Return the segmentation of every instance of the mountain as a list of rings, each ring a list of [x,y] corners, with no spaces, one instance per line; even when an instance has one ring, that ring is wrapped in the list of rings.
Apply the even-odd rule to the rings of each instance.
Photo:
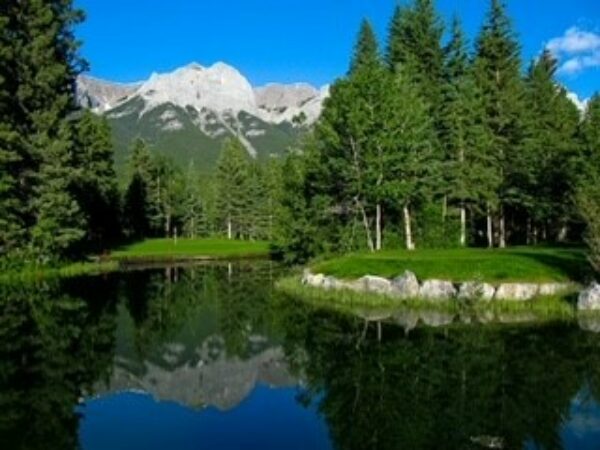
[[[306,127],[316,121],[321,111],[323,100],[328,96],[328,87],[318,89],[306,84],[275,84],[254,88],[238,70],[224,63],[217,63],[208,68],[193,63],[169,73],[153,75],[143,83],[119,84],[84,76],[78,79],[78,98],[81,105],[107,117],[112,127],[117,169],[122,169],[126,163],[132,139],[139,137],[145,139],[155,151],[167,155],[184,165],[193,160],[197,167],[209,171],[215,166],[224,139],[234,136],[240,139],[252,157],[263,160],[283,152],[291,146]]]

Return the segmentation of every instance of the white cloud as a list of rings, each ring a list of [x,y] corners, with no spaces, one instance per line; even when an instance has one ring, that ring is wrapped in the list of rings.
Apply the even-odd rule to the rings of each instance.
[[[582,30],[577,27],[569,28],[562,37],[555,38],[549,41],[547,48],[555,54],[565,54],[570,55],[589,52],[591,51],[600,50],[600,35],[595,33]]]
[[[600,34],[593,32],[583,30],[577,27],[571,27],[565,32],[563,36],[551,39],[546,46],[561,62],[559,73],[567,75],[576,75],[589,68],[600,67]]]
[[[559,73],[570,75],[574,75],[579,73],[589,68],[600,67],[600,49],[588,55],[573,57],[562,64],[559,69]]]

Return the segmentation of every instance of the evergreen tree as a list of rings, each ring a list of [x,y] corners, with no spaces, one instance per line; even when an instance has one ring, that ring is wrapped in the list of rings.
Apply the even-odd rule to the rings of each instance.
[[[120,237],[119,208],[120,204],[115,172],[113,166],[113,147],[111,139],[111,131],[106,119],[86,111],[77,122],[77,144],[78,148],[76,166],[81,168],[76,184],[76,197],[87,222],[86,228],[87,240],[92,249],[101,250],[106,249],[108,245],[115,242]]]
[[[547,230],[555,239],[562,240],[566,238],[568,224],[573,206],[571,201],[573,181],[569,161],[577,153],[576,144],[576,135],[580,117],[577,109],[573,102],[568,99],[566,91],[557,84],[554,78],[557,68],[557,61],[547,49],[531,66],[526,80],[527,122],[525,141],[521,152],[520,179],[524,186],[520,189],[526,198],[521,202],[528,207],[521,213],[528,216],[527,242],[535,242],[538,229]]]
[[[452,37],[446,49],[446,59],[444,77],[441,136],[445,152],[444,160],[446,168],[445,173],[446,195],[451,203],[459,208],[460,220],[460,246],[467,245],[467,212],[476,213],[483,203],[496,204],[495,197],[498,184],[498,175],[494,170],[494,161],[486,151],[489,138],[480,118],[485,113],[480,89],[474,83],[465,41],[460,22],[455,18],[452,28]]]
[[[204,202],[202,198],[200,181],[192,160],[188,167],[185,178],[185,186],[183,196],[183,214],[182,218],[183,224],[183,232],[186,237],[194,239],[199,236],[203,236],[207,234],[208,230],[207,220]]]
[[[225,142],[218,162],[216,179],[217,187],[217,201],[220,224],[225,227],[228,239],[236,237],[243,238],[247,231],[244,226],[247,211],[248,197],[249,164],[247,151],[238,139],[230,139]]]
[[[600,94],[595,94],[589,102],[580,129],[580,138],[582,146],[582,154],[576,165],[579,176],[577,191],[577,206],[587,226],[586,240],[590,248],[590,259],[596,270],[600,273]]]
[[[15,1],[5,1],[0,6],[0,256],[16,252],[22,247],[26,234],[23,212],[25,211],[24,200],[20,194],[19,181],[22,174],[22,149],[23,143],[18,131],[14,113],[17,109],[16,98],[17,83],[16,62],[15,22],[17,5]]]
[[[380,63],[380,59],[377,40],[376,36],[372,27],[368,20],[363,20],[359,33],[352,60],[350,64],[349,74],[355,73],[362,67],[371,67]]]
[[[139,239],[150,235],[151,228],[150,221],[154,212],[151,199],[152,187],[152,157],[144,141],[140,139],[136,139],[132,144],[132,149],[129,164],[130,178],[124,200],[124,212],[128,237]]]
[[[521,193],[516,187],[519,175],[518,171],[520,151],[523,137],[523,90],[520,69],[520,49],[502,0],[491,0],[491,6],[485,23],[476,43],[475,76],[477,86],[482,90],[485,107],[484,121],[491,139],[488,150],[497,163],[497,170],[503,180],[498,192],[499,202],[499,246],[504,247],[507,241],[506,224],[506,206],[519,206]],[[488,242],[492,246],[491,219],[491,211],[494,205],[490,204],[488,216]]]

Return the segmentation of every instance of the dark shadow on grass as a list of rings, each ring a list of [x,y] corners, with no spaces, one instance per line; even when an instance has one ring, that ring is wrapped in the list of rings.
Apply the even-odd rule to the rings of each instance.
[[[581,283],[586,283],[593,279],[594,273],[590,264],[585,255],[584,251],[580,250],[571,250],[561,249],[559,254],[555,254],[547,252],[523,251],[511,251],[511,254],[536,261],[559,272],[570,280]]]

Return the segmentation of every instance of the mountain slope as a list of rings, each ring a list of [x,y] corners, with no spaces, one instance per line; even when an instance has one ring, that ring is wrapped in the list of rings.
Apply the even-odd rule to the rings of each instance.
[[[177,162],[184,165],[193,160],[201,170],[210,171],[215,167],[223,141],[231,136],[240,139],[252,157],[262,160],[284,152],[294,144],[299,134],[319,117],[324,98],[328,95],[328,88],[317,89],[307,84],[281,85],[274,84],[256,89],[235,69],[221,62],[206,68],[194,63],[165,74],[153,74],[146,82],[130,85],[114,84],[88,77],[80,77],[78,84],[78,97],[82,105],[106,116],[112,126],[117,168],[121,173],[127,161],[132,140],[140,136],[157,152],[170,156]]]

